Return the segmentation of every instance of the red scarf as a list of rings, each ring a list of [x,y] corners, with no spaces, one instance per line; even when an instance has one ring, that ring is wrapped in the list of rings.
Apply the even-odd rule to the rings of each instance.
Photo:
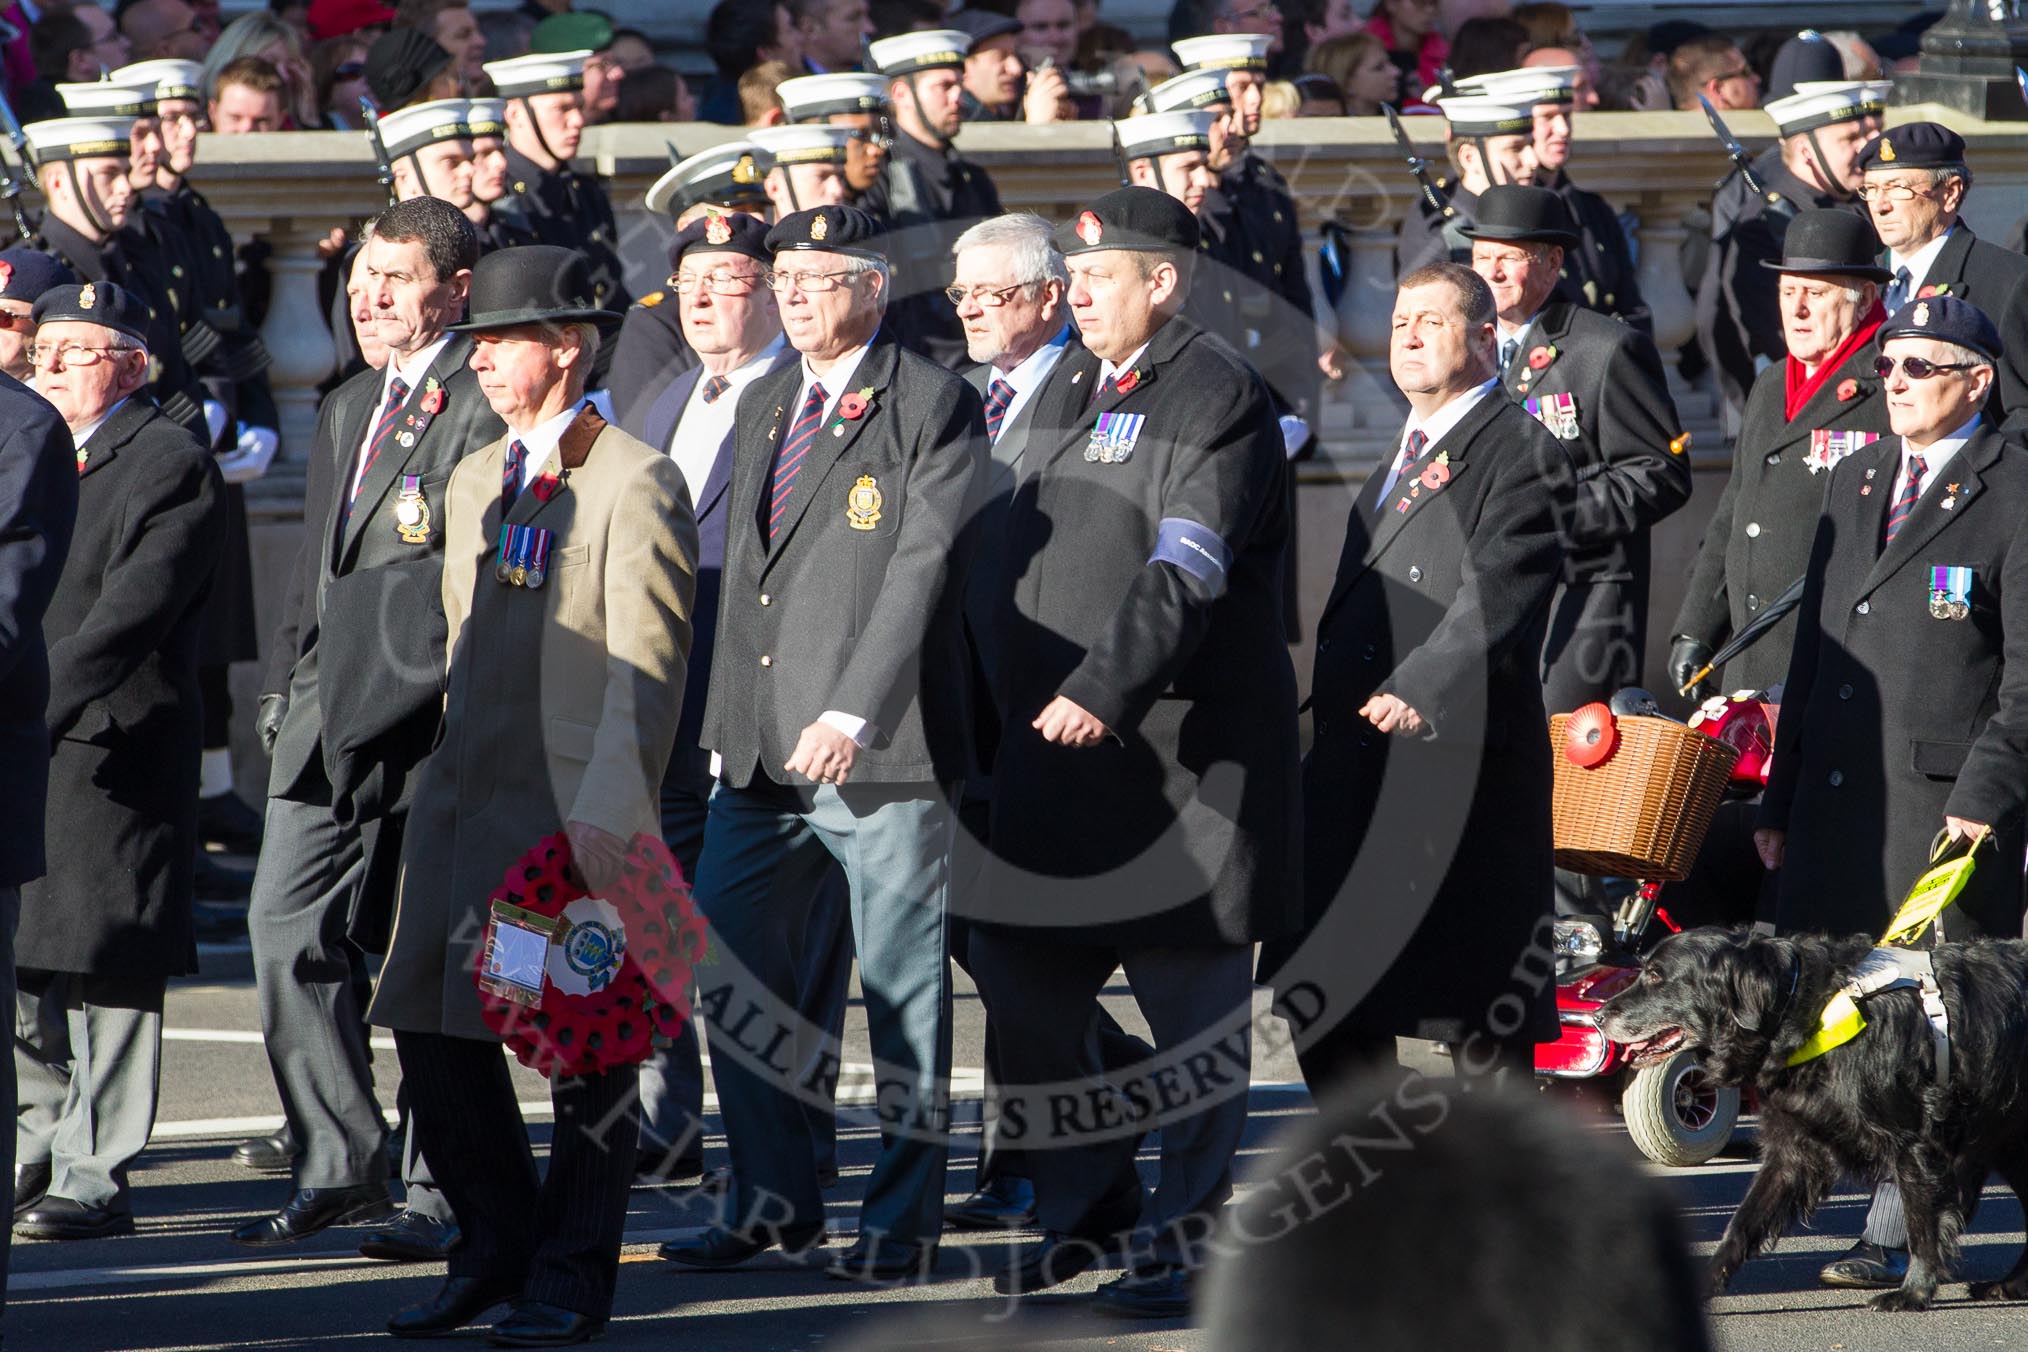
[[[1803,364],[1792,356],[1785,357],[1785,419],[1791,421],[1858,349],[1870,341],[1886,317],[1884,307],[1877,303],[1863,319],[1861,327],[1818,367],[1815,375],[1805,376]]]

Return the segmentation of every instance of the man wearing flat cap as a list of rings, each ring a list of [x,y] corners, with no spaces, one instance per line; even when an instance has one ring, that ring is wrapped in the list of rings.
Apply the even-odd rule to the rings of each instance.
[[[50,653],[48,874],[23,888],[16,956],[21,991],[15,1058],[19,1087],[15,1232],[38,1239],[94,1238],[133,1230],[127,1171],[152,1130],[159,1079],[163,999],[168,978],[197,970],[192,910],[202,712],[197,677],[202,606],[217,567],[224,524],[223,483],[207,449],[157,408],[145,392],[149,362],[145,301],[104,281],[50,289],[35,304],[37,389],[69,426],[76,448],[78,511],[75,535],[44,625]]]
[[[1761,156],[1754,166],[1763,192],[1748,191],[1736,171],[1720,184],[1712,203],[1711,245],[1696,293],[1699,340],[1714,367],[1728,408],[1738,416],[1758,373],[1784,356],[1784,325],[1767,264],[1782,257],[1785,233],[1801,211],[1838,209],[1865,214],[1856,196],[1862,183],[1858,155],[1863,145],[1881,129],[1885,100],[1892,86],[1883,82],[1805,82],[1791,95],[1765,105],[1780,137],[1775,153]]]
[[[632,838],[658,829],[656,800],[680,717],[695,579],[696,529],[679,467],[667,454],[605,424],[584,396],[595,347],[612,316],[596,303],[585,259],[563,247],[529,246],[488,255],[473,270],[466,332],[480,388],[508,433],[458,464],[445,497],[442,596],[449,650],[440,742],[416,786],[392,935],[367,1018],[393,1032],[423,1150],[464,1231],[439,1294],[389,1320],[397,1336],[436,1336],[471,1322],[498,1303],[513,1302],[492,1340],[514,1346],[564,1345],[596,1337],[610,1313],[636,1150],[637,1067],[631,1064],[551,1082],[560,1130],[540,1183],[498,1037],[483,1019],[474,976],[489,927],[488,898],[511,865],[546,836],[566,834],[574,866],[595,897],[616,882]]]
[[[826,870],[843,866],[886,1131],[861,1209],[859,1238],[830,1268],[843,1279],[907,1279],[933,1269],[942,1222],[950,1044],[950,994],[945,917],[957,789],[967,763],[969,662],[960,619],[974,493],[983,486],[985,427],[980,397],[967,382],[898,345],[883,323],[890,280],[874,218],[855,207],[827,206],[790,215],[769,231],[770,277],[789,342],[803,360],[755,379],[741,396],[735,426],[723,586],[701,742],[720,759],[694,891],[714,935],[698,984],[731,989],[719,1008],[792,1008],[800,946]],[[803,1104],[826,1087],[756,1056],[737,1025],[712,1021],[707,1028],[735,1177],[725,1222],[694,1242],[663,1246],[663,1255],[688,1266],[732,1267],[777,1244],[794,1251],[822,1242],[826,1218]]]
[[[1140,1080],[1174,1074],[1183,1049],[1202,1037],[1225,1041],[1246,1064],[1253,943],[1286,934],[1299,919],[1296,693],[1280,602],[1288,523],[1283,446],[1266,385],[1228,346],[1181,317],[1197,256],[1198,222],[1173,196],[1135,185],[1100,197],[1055,235],[1070,271],[1069,304],[1084,347],[1067,352],[1035,399],[1022,475],[1002,525],[996,694],[1002,721],[993,775],[989,837],[996,860],[971,922],[970,967],[996,1028],[1003,1097],[1034,1095],[1040,1085],[1108,1083],[1092,1031],[1100,990],[1122,966],[1158,1048]],[[1231,1163],[1247,1113],[1242,1091],[1163,1115],[1159,1187],[1145,1199],[1134,1164],[1136,1131],[1054,1131],[1041,1102],[1028,1101],[1024,1134],[1003,1117],[1000,1143],[1023,1147],[1044,1235],[995,1278],[1002,1293],[1028,1293],[1064,1282],[1122,1243],[1132,1255],[1128,1275],[1099,1289],[1099,1305],[1122,1315],[1164,1317],[1185,1313],[1208,1226],[1231,1193]]]
[[[41,295],[59,285],[74,284],[78,279],[61,260],[19,243],[0,252],[0,316],[0,370],[25,385],[33,381],[33,364],[29,353],[35,337],[35,323],[32,316],[34,303]]]
[[[1869,140],[1858,153],[1863,179],[1859,194],[1887,251],[1885,265],[1891,275],[1882,298],[1885,311],[1893,318],[1912,300],[1947,294],[1969,302],[1991,318],[2001,332],[2004,351],[1999,352],[1996,383],[1985,416],[2002,424],[2019,411],[2028,411],[2028,257],[1977,238],[1961,216],[1972,182],[1962,137],[1934,122],[1902,124]]]
[[[1884,317],[1877,298],[1890,275],[1878,265],[1879,242],[1866,218],[1839,207],[1801,212],[1786,231],[1783,258],[1758,265],[1775,279],[1786,354],[1756,377],[1747,400],[1728,480],[1704,533],[1687,592],[1672,627],[1669,673],[1672,684],[1684,687],[1727,639],[1755,620],[1803,576],[1828,473],[1889,430],[1884,392],[1872,365],[1879,351],[1873,337]],[[1797,620],[1791,612],[1699,688],[1707,691],[1765,690],[1784,679]]]
[[[2004,353],[1996,326],[1971,303],[1949,295],[1913,299],[1879,329],[1876,363],[1892,433],[1853,453],[1831,478],[1814,538],[1768,786],[1755,839],[1767,868],[1780,870],[1775,920],[1780,932],[1880,933],[1930,861],[1934,834],[1990,845],[1945,920],[1947,937],[2021,937],[2023,816],[2028,810],[2028,697],[2007,656],[2028,629],[2028,600],[2013,582],[2028,559],[2028,451],[1986,416]],[[1895,1189],[1879,1188],[1860,1244],[1819,1274],[1825,1285],[1868,1288],[1900,1286],[1909,1269],[1907,1226]]]

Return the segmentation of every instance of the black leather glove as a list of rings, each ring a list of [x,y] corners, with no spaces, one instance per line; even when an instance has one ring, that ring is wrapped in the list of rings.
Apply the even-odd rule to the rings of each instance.
[[[1667,666],[1672,686],[1680,692],[1709,663],[1713,655],[1713,649],[1701,640],[1685,636],[1677,636],[1672,640]],[[1692,698],[1703,698],[1710,690],[1710,680],[1708,676],[1697,688],[1688,692]]]
[[[269,694],[261,697],[256,722],[256,731],[264,752],[271,755],[284,723],[288,706],[287,696],[282,694]]]

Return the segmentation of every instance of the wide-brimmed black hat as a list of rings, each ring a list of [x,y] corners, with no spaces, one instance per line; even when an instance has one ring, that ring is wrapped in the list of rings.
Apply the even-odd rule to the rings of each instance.
[[[577,250],[553,245],[527,245],[502,249],[481,258],[473,270],[466,321],[449,327],[452,332],[472,332],[535,324],[595,323],[603,327],[617,324],[622,317],[595,305],[589,266]]]
[[[1784,256],[1778,261],[1762,259],[1761,266],[1784,273],[1835,274],[1856,277],[1884,284],[1892,279],[1892,273],[1878,264],[1882,245],[1869,219],[1850,211],[1839,209],[1812,209],[1798,212],[1792,220],[1784,240]]]
[[[1581,243],[1562,199],[1553,191],[1543,188],[1508,184],[1492,186],[1480,195],[1474,209],[1475,220],[1460,231],[1466,239],[1508,243],[1545,243],[1571,250]]]

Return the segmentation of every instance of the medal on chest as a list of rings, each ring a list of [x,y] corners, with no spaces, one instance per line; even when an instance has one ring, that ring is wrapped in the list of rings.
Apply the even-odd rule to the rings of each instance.
[[[1567,393],[1530,397],[1524,401],[1524,409],[1560,440],[1577,440],[1581,436],[1577,403],[1574,393]]]
[[[1817,429],[1810,433],[1810,449],[1805,458],[1805,466],[1812,475],[1835,468],[1837,463],[1858,450],[1879,440],[1880,433],[1852,430]]]
[[[1090,434],[1083,456],[1086,462],[1120,464],[1129,460],[1146,420],[1146,415],[1113,411],[1100,414]]]
[[[397,536],[404,544],[427,544],[431,535],[431,511],[422,490],[420,475],[402,475],[401,488],[393,506],[393,514]]]
[[[1961,621],[1969,617],[1969,598],[1974,572],[1969,566],[1935,566],[1930,569],[1930,581],[1928,609],[1934,619]]]
[[[547,564],[554,532],[526,525],[503,524],[501,530],[494,571],[495,579],[503,584],[531,588],[541,588],[547,578]]]

